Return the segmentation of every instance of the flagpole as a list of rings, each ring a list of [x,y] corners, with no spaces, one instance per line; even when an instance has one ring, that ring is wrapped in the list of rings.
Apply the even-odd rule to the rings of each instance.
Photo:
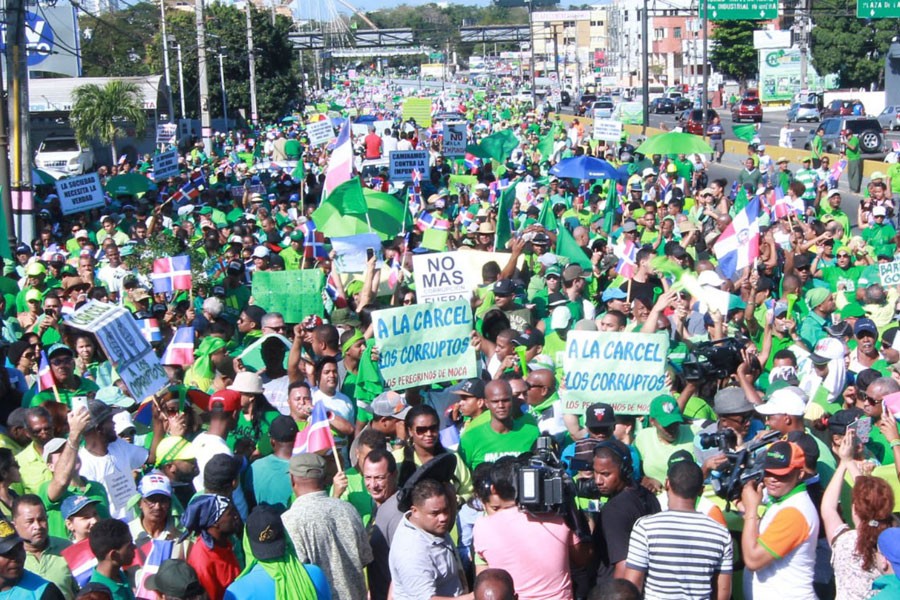
[[[341,460],[336,445],[333,434],[329,435],[330,444],[338,473],[342,473],[343,471]]]

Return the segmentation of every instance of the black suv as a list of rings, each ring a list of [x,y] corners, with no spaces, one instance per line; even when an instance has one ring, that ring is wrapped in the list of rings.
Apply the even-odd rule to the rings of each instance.
[[[837,153],[842,149],[841,132],[847,129],[859,137],[861,152],[865,154],[876,154],[884,152],[884,139],[883,130],[877,118],[873,117],[830,117],[822,120],[818,128],[812,128],[804,146],[807,150],[811,148],[811,141],[817,129],[824,128],[823,145],[824,152]]]

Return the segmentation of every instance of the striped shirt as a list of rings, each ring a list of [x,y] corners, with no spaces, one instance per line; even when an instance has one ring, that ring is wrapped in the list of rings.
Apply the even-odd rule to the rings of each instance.
[[[730,574],[732,570],[733,549],[731,536],[726,528],[702,513],[669,510],[637,519],[631,534],[626,567],[645,573],[644,596],[647,600],[707,599],[713,595],[712,577],[717,574]]]
[[[803,200],[814,200],[816,195],[816,191],[815,187],[818,179],[817,171],[812,169],[800,169],[794,176],[794,180],[800,182],[805,186],[805,190],[802,196]]]

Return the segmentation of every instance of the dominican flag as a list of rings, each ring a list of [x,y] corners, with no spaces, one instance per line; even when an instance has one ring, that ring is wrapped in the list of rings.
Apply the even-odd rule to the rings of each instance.
[[[157,319],[151,319],[143,319],[137,320],[140,331],[145,340],[149,343],[157,343],[162,341],[162,336]]]
[[[397,284],[400,280],[402,275],[401,266],[400,262],[397,258],[393,258],[390,265],[390,270],[388,278],[388,282],[391,289],[395,289]]]
[[[467,170],[471,172],[480,167],[482,163],[481,159],[480,159],[469,153],[466,153],[464,159],[464,165]]]
[[[719,263],[722,273],[729,278],[739,271],[751,265],[759,255],[759,224],[760,202],[758,197],[754,197],[734,218],[715,243],[714,251]]]
[[[201,170],[197,170],[190,174],[190,183],[192,187],[196,189],[201,191],[205,189],[208,185],[207,179]]]
[[[828,175],[829,188],[837,187],[838,183],[843,172],[848,164],[846,159],[842,159],[832,167]]]
[[[458,216],[458,221],[463,229],[468,229],[469,225],[470,225],[474,222],[475,216],[473,213],[469,212],[469,209],[463,209]]]
[[[89,581],[94,569],[98,563],[97,559],[90,548],[88,538],[63,549],[60,553],[65,560],[79,588],[82,587]]]
[[[140,581],[134,596],[138,600],[150,600],[157,597],[157,593],[146,589],[145,584],[146,580],[149,575],[157,573],[161,564],[172,557],[175,543],[173,540],[151,540],[142,546],[139,552],[136,553],[136,563],[139,557],[143,558],[143,567],[140,572]]]
[[[322,401],[315,403],[308,426],[297,434],[292,454],[313,453],[329,449],[334,447],[334,441],[330,427],[326,407]]]
[[[153,263],[153,271],[151,275],[154,293],[160,293],[171,292],[177,290],[190,290],[192,285],[192,279],[190,263],[190,257],[186,255],[167,258],[155,259]]]
[[[419,229],[423,231],[430,228],[434,227],[437,220],[433,215],[427,212],[423,212],[416,220],[416,225]]]
[[[304,258],[317,260],[327,258],[328,254],[324,244],[324,234],[318,232],[315,224],[312,220],[308,220],[298,227],[304,234]]]
[[[323,187],[322,199],[327,198],[328,194],[338,186],[343,183],[350,180],[352,176],[353,154],[352,141],[350,135],[350,121],[348,118],[344,123],[340,131],[326,169],[325,181]]]
[[[347,305],[347,300],[342,290],[342,286],[338,284],[337,279],[338,275],[333,269],[327,276],[325,290],[334,303],[336,308],[345,308]]]
[[[164,365],[172,365],[187,366],[193,364],[194,360],[194,327],[179,327],[166,349],[160,362]]]
[[[433,224],[433,228],[437,230],[448,231],[451,229],[452,225],[450,221],[446,219],[435,219]]]
[[[638,248],[636,244],[630,241],[627,241],[615,269],[617,274],[627,279],[633,278],[636,268],[636,256]]]
[[[55,386],[55,382],[46,353],[42,349],[38,373],[38,381],[37,379],[38,392],[51,389]]]
[[[578,195],[583,201],[586,205],[588,203],[590,186],[586,183],[580,183],[578,191]]]
[[[191,202],[197,200],[200,195],[200,190],[194,185],[192,181],[188,181],[172,195],[172,200],[175,204],[182,202]]]

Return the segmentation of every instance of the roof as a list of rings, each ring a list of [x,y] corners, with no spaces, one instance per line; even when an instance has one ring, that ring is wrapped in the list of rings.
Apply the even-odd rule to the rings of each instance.
[[[31,113],[52,112],[70,112],[72,105],[72,91],[77,87],[88,84],[104,85],[108,82],[114,80],[121,80],[136,83],[141,90],[143,96],[145,109],[154,111],[165,94],[165,81],[162,75],[154,75],[143,77],[94,77],[33,79],[29,79],[29,107]]]

